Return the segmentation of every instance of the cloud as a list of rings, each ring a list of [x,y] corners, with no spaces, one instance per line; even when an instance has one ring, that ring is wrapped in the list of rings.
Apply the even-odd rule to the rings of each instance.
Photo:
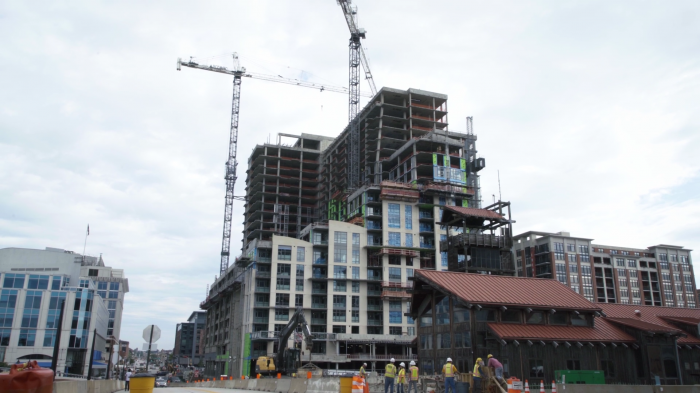
[[[154,323],[162,327],[161,349],[173,346],[175,323],[186,319],[203,298],[206,286],[218,272],[232,85],[230,76],[189,69],[175,71],[176,57],[196,56],[199,61],[230,66],[233,51],[249,71],[342,86],[347,85],[347,27],[336,2],[216,1],[203,5],[187,1],[61,2],[15,0],[0,4],[0,33],[4,38],[0,61],[0,245],[39,248],[50,246],[81,251],[85,224],[91,223],[88,254],[103,254],[107,264],[124,270],[131,283],[124,313],[122,338],[138,344],[144,326]],[[571,231],[573,235],[594,238],[600,243],[639,247],[668,242],[698,250],[698,113],[700,89],[698,2],[679,1],[663,5],[651,2],[505,2],[443,1],[426,8],[424,1],[358,1],[360,25],[369,31],[364,44],[378,86],[424,89],[448,94],[450,130],[464,130],[465,116],[473,116],[480,154],[488,160],[481,183],[485,201],[498,194],[497,169],[504,198],[512,201],[517,230]],[[347,96],[248,79],[242,84],[237,195],[244,195],[246,162],[252,148],[279,133],[337,135],[347,123]],[[243,206],[235,204],[232,249],[239,249]]]

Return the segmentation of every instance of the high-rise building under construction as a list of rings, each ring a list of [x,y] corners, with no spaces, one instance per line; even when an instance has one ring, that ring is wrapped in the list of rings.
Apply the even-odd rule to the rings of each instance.
[[[302,354],[302,361],[310,360],[323,368],[354,369],[364,362],[384,361],[392,357],[405,361],[417,358],[410,345],[416,334],[416,323],[406,315],[414,269],[448,270],[447,252],[440,253],[439,244],[449,233],[439,225],[442,205],[469,209],[481,207],[478,172],[485,167],[485,159],[477,157],[476,138],[468,117],[465,130],[458,132],[448,130],[447,95],[414,89],[402,90],[383,87],[358,114],[359,149],[352,149],[349,126],[336,138],[308,134],[279,136],[296,140],[291,145],[266,143],[255,147],[248,161],[242,255],[211,287],[208,298],[200,306],[207,311],[206,363],[208,375],[247,375],[252,371],[251,359],[277,352],[276,333],[286,325],[295,308],[302,307],[314,337],[313,349]],[[359,159],[360,183],[349,188],[348,161]],[[503,248],[502,257],[511,258],[510,248]]]

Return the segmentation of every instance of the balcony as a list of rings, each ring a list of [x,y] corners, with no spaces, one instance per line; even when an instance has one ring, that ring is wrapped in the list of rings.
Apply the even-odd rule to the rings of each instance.
[[[266,293],[270,293],[270,287],[264,287],[256,286],[255,291],[255,292]]]
[[[383,288],[384,287],[391,288],[403,288],[408,289],[413,288],[413,282],[388,281],[386,281],[382,283]]]
[[[434,227],[435,226],[431,225],[420,224],[419,228],[419,232],[426,232],[433,233],[434,231]]]
[[[269,323],[269,317],[254,317],[253,322],[256,323],[265,323],[265,324]]]
[[[383,305],[381,304],[368,304],[367,306],[367,310],[370,311],[382,311],[383,309]]]
[[[434,249],[435,247],[433,242],[420,242],[420,248],[423,248]]]
[[[412,297],[411,296],[407,291],[403,290],[384,290],[381,296],[384,298],[404,298],[409,299]]]
[[[382,226],[380,222],[367,221],[367,223],[366,228],[372,230],[381,230],[382,228]]]
[[[325,318],[311,318],[311,324],[321,325],[325,325],[327,323],[327,319]]]
[[[325,303],[312,303],[312,309],[327,309],[327,304]]]
[[[369,276],[368,274],[367,280],[370,281],[382,281],[382,276]]]
[[[260,256],[256,257],[256,262],[265,263],[271,263],[272,258],[270,257],[263,257]]]
[[[268,302],[257,302],[257,300],[254,304],[255,307],[269,307],[270,305],[270,303]]]
[[[347,357],[348,359],[371,360],[389,360],[392,358],[399,360],[418,360],[418,355],[388,354],[373,355],[365,353],[361,353],[359,354],[348,354]]]
[[[337,310],[343,310],[347,309],[347,304],[345,303],[333,303],[333,308]]]
[[[279,332],[275,331],[259,331],[251,333],[251,340],[262,340],[269,339],[273,340],[278,338]]]
[[[256,277],[261,278],[270,278],[271,276],[271,272],[267,271],[257,271],[256,273]]]
[[[312,263],[315,265],[327,265],[328,263],[328,262],[327,258],[318,258]]]
[[[368,320],[367,324],[369,325],[367,326],[383,326],[383,321],[381,320]]]
[[[327,294],[327,288],[313,288],[312,290],[312,294],[323,294],[323,295]]]
[[[324,239],[318,240],[319,239],[314,239],[312,242],[313,245],[317,245],[326,246],[328,245],[328,239]]]
[[[327,275],[328,274],[318,273],[314,273],[312,276],[312,278],[321,278],[323,279],[328,278]]]
[[[419,212],[419,219],[434,219],[434,216],[432,212],[420,211]]]
[[[383,291],[377,290],[367,290],[367,296],[381,296],[382,292]]]

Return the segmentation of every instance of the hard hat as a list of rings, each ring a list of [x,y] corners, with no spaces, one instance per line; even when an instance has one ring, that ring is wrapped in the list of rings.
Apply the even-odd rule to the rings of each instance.
[[[395,361],[394,357],[393,359],[392,357],[390,360],[391,363],[394,363]]]
[[[487,357],[487,359],[489,359],[493,357],[493,355],[489,354]]]
[[[367,363],[363,363],[363,366],[367,366]]]
[[[482,362],[483,361],[482,358],[478,358],[477,357],[476,362]]]
[[[403,362],[401,362],[400,365],[401,367],[405,367],[405,363]]]
[[[412,366],[414,366],[416,364],[415,361],[411,361],[410,364]]]
[[[452,362],[452,359],[448,357],[447,360],[447,362]]]

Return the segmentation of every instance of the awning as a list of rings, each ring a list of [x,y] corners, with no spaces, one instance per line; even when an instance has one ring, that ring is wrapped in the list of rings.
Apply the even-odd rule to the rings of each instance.
[[[37,364],[41,367],[46,368],[50,368],[51,366],[51,362],[37,362]]]

